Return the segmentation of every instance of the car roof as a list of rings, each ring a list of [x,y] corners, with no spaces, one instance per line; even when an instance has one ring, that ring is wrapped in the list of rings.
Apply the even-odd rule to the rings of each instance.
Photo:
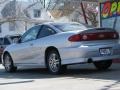
[[[80,24],[76,22],[48,22],[43,24],[55,25],[56,25],[69,24]]]
[[[44,26],[44,24],[47,25],[54,25],[52,26],[56,25],[60,25],[71,24],[79,24],[86,27],[87,28],[94,28],[94,27],[84,23],[72,22],[48,22],[43,24]]]
[[[92,28],[95,28],[92,26],[83,23],[78,23],[78,22],[45,22],[46,23],[39,24],[34,26],[41,26],[41,25],[46,25],[52,27],[52,28],[57,28],[57,29],[55,29],[57,32],[64,32],[58,28],[56,27],[58,25],[59,26],[59,25],[62,26],[62,25],[67,25],[67,24],[79,24],[80,26],[83,27],[83,29],[87,30],[87,29],[92,29]],[[59,30],[58,29],[59,29]]]

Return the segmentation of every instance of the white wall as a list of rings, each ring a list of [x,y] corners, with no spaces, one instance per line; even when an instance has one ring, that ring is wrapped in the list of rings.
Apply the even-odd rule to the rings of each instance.
[[[41,10],[41,16],[36,18],[39,19],[43,19],[50,20],[51,18],[50,14],[46,11],[40,3],[39,3],[34,6],[28,9],[29,13],[32,19],[33,18],[34,19],[35,18],[34,15],[34,10],[36,9]]]
[[[10,31],[9,28],[9,22],[7,22],[1,25],[1,30],[0,37],[5,37],[3,36],[10,35],[18,34],[22,34],[26,31],[25,30],[24,22],[15,22],[17,23],[16,28],[14,31]]]

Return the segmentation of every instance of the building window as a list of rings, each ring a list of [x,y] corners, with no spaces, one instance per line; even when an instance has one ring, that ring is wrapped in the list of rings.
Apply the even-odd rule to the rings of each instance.
[[[41,11],[39,9],[35,9],[34,12],[34,17],[36,17],[36,18],[41,16]]]
[[[9,22],[9,31],[15,31],[15,23],[13,22]]]

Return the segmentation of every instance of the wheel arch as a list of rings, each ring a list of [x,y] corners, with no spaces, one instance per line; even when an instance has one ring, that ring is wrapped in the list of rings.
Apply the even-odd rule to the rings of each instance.
[[[60,56],[59,50],[55,47],[53,46],[49,46],[51,47],[47,47],[45,51],[45,57],[44,55],[45,63],[46,66],[47,62],[47,56],[48,52],[52,50],[56,50]]]
[[[4,66],[4,57],[7,53],[8,54],[10,55],[11,58],[11,56],[9,52],[7,51],[5,51],[2,56],[2,62]]]

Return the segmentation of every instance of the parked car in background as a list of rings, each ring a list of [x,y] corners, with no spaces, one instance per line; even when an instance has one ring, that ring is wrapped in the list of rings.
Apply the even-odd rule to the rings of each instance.
[[[18,41],[18,39],[22,36],[20,35],[7,35],[9,36],[1,37],[0,40],[0,63],[1,61],[1,56],[3,52],[4,49],[9,45]]]
[[[101,70],[105,70],[109,68],[112,64],[112,59],[120,58],[120,44],[118,43],[119,39],[119,35],[118,34],[115,30],[108,28],[91,28],[85,25],[77,23],[64,23],[53,22],[49,23],[45,23],[40,25],[35,26],[30,29],[19,39],[18,43],[8,46],[4,51],[2,58],[2,63],[4,66],[6,71],[8,72],[12,72],[17,70],[17,67],[25,67],[25,66],[29,68],[36,67],[43,67],[48,68],[49,71],[53,74],[58,74],[64,71],[67,67],[67,65],[83,63],[93,63],[96,67],[97,69]]]

